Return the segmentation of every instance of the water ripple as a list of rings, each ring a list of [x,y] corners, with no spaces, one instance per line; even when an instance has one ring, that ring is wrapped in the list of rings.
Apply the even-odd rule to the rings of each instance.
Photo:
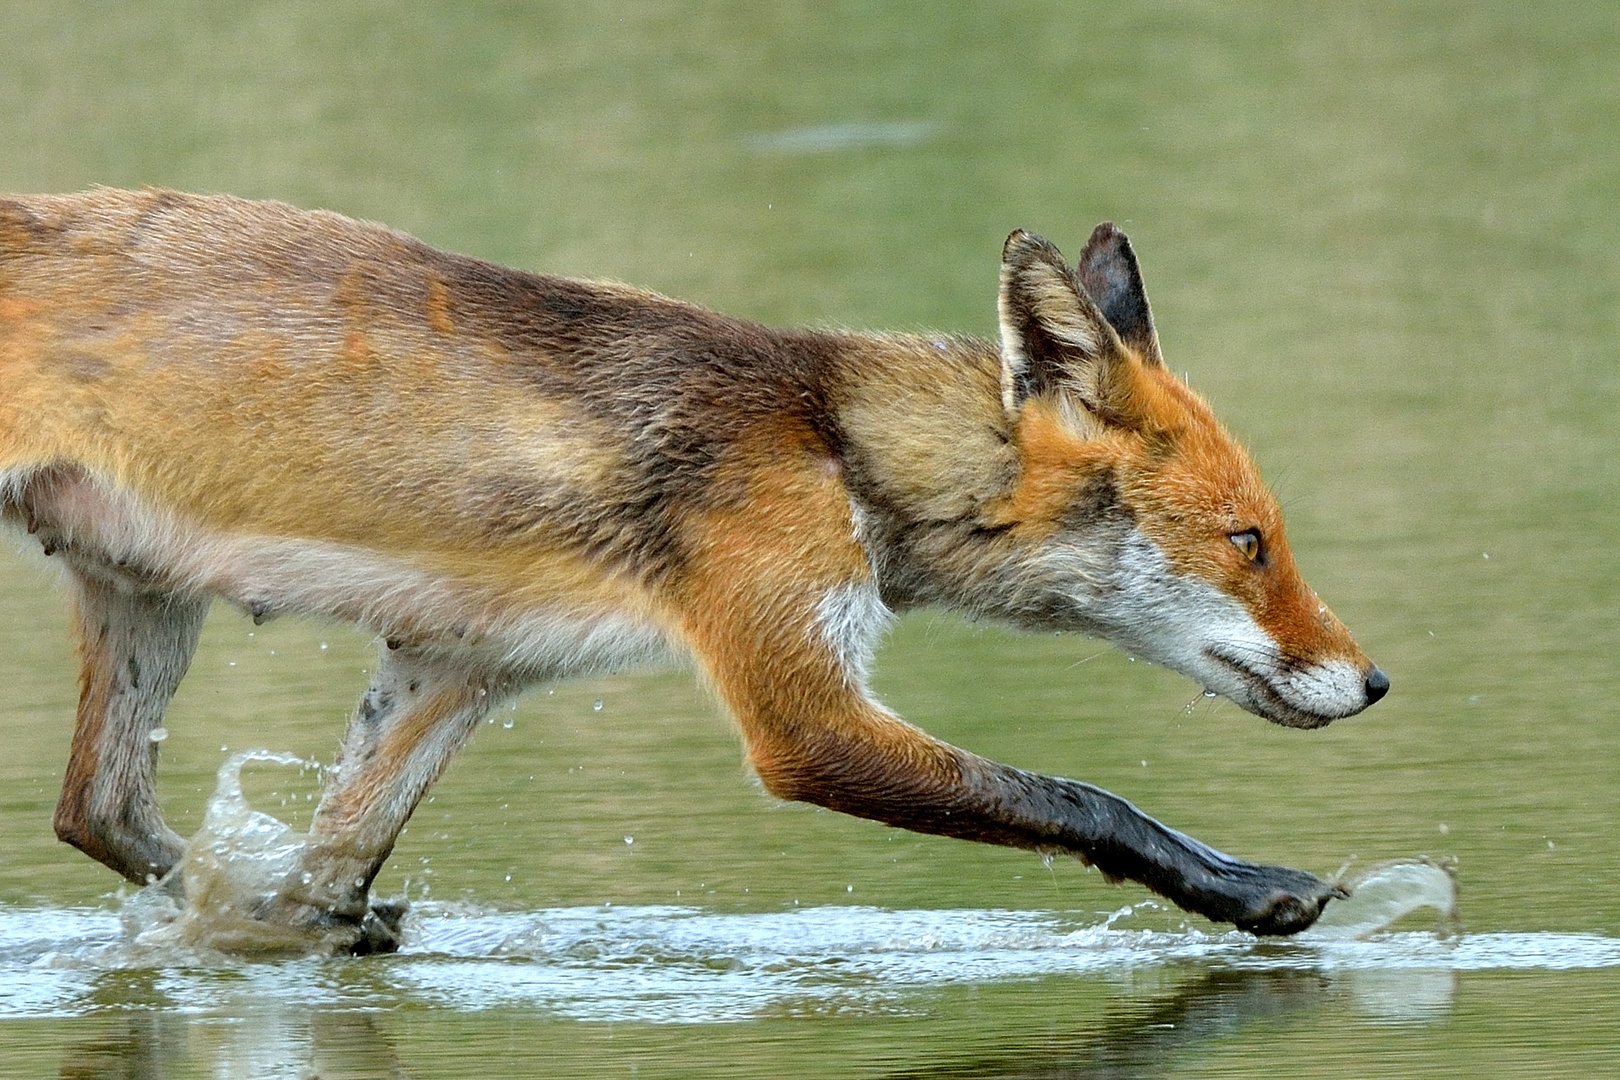
[[[731,914],[674,906],[566,908],[519,913],[423,905],[410,916],[408,948],[397,956],[362,960],[342,958],[250,962],[204,951],[154,948],[129,941],[111,911],[0,907],[0,1017],[76,1016],[103,1011],[159,1008],[197,1014],[232,1013],[269,1003],[352,1009],[388,1008],[404,1004],[467,1011],[517,1007],[579,1020],[708,1023],[796,1013],[908,1011],[919,993],[938,987],[1066,976],[1112,976],[1171,964],[1221,970],[1299,971],[1353,979],[1390,998],[1389,1011],[1446,1007],[1454,973],[1489,970],[1563,970],[1620,967],[1620,939],[1583,934],[1509,933],[1440,937],[1431,933],[1390,933],[1371,940],[1260,942],[1246,935],[1118,929],[1065,913],[997,910],[898,911],[859,907],[824,907],[763,914]]]

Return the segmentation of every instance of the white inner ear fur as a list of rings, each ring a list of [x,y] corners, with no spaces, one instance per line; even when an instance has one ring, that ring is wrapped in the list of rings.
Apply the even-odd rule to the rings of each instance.
[[[1078,293],[1066,274],[1044,263],[1018,270],[1003,266],[1003,280],[998,305],[1002,363],[1001,382],[1003,406],[1010,416],[1018,408],[1017,381],[1028,373],[1031,361],[1021,313],[1038,324],[1041,332],[1058,344],[1085,358],[1089,362],[1068,367],[1063,380],[1069,384],[1063,405],[1080,412],[1084,410],[1080,399],[1095,393],[1091,361],[1118,350],[1119,342],[1096,307]],[[1074,427],[1083,433],[1096,423],[1091,417]]]
[[[1017,406],[1016,380],[1028,371],[1030,361],[1027,342],[1019,315],[1025,313],[1039,324],[1043,332],[1059,343],[1088,356],[1096,356],[1102,347],[1102,337],[1098,326],[1066,275],[1050,265],[1038,263],[1021,269],[1015,269],[1004,264],[998,306],[1002,361],[1002,390],[1004,407],[1011,413]]]
[[[1000,306],[1001,368],[1001,390],[1003,406],[1008,415],[1014,414],[1018,408],[1017,382],[1028,370],[1030,363],[1026,345],[1020,331],[1014,324],[1004,295]]]

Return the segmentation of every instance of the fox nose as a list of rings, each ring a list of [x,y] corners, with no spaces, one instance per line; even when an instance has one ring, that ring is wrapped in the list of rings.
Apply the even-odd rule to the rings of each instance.
[[[1386,674],[1374,665],[1366,675],[1364,685],[1368,705],[1374,704],[1386,695],[1390,687],[1390,682]]]

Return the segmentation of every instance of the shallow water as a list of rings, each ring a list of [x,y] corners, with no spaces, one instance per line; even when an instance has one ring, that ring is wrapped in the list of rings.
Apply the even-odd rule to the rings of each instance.
[[[1332,1022],[1343,1036],[1452,1031],[1486,1000],[1535,988],[1579,987],[1620,967],[1620,941],[1595,935],[1390,933],[1366,941],[1308,940],[1261,944],[1243,934],[1176,933],[1093,924],[1071,913],[997,910],[886,910],[854,906],[804,908],[773,914],[719,914],[697,907],[596,907],[504,912],[428,904],[409,916],[407,949],[387,958],[247,962],[223,954],[133,943],[111,912],[0,907],[0,1033],[14,1066],[55,1060],[26,1037],[42,1031],[118,1029],[130,1033],[116,1052],[133,1059],[160,1054],[175,1075],[225,1071],[253,1061],[252,1075],[305,1076],[334,1054],[356,1056],[374,1069],[401,1059],[392,1045],[422,1016],[456,1017],[456,1030],[477,1045],[498,1029],[546,1029],[579,1024],[532,1075],[572,1075],[584,1046],[614,1032],[618,1050],[653,1075],[689,1075],[704,1068],[743,1069],[704,1032],[728,1029],[717,1041],[734,1051],[740,1024],[768,1049],[770,1025],[798,1022],[802,1039],[820,1024],[899,1033],[986,1003],[973,1029],[944,1040],[954,1066],[925,1069],[924,1075],[1033,1076],[1139,1075],[1105,1071],[1101,1063],[1134,1062],[1144,1076],[1178,1058],[1314,1022]],[[839,1067],[914,1075],[899,1063],[939,1057],[859,1046],[821,1049]],[[997,1043],[1035,1038],[1000,1062],[973,1061]]]
[[[1071,863],[923,837],[767,800],[742,770],[734,734],[686,673],[634,673],[535,692],[482,731],[415,816],[378,888],[414,902],[409,948],[394,958],[246,961],[137,948],[120,938],[117,882],[50,834],[76,692],[66,613],[48,561],[20,541],[0,553],[0,1076],[1398,1076],[1620,1075],[1620,737],[1620,526],[1620,216],[1620,9],[1608,4],[732,5],[225,5],[167,1],[138,5],[6,5],[0,53],[0,189],[41,190],[152,183],[274,197],[389,222],[442,246],[535,269],[617,278],[767,321],[993,333],[997,252],[1012,227],[1037,229],[1072,254],[1098,219],[1120,220],[1141,258],[1167,356],[1248,444],[1282,497],[1302,569],[1393,680],[1391,696],[1366,714],[1315,733],[1284,731],[1198,694],[1191,683],[1082,639],[1017,637],[931,613],[905,619],[878,658],[875,686],[888,705],[941,737],[1003,761],[1101,784],[1223,851],[1318,871],[1455,861],[1459,922],[1420,909],[1380,933],[1353,919],[1342,938],[1256,943],[1164,909]],[[221,762],[252,745],[328,762],[371,660],[370,644],[337,627],[249,621],[217,610],[166,726],[159,791],[172,824],[195,833]],[[317,777],[249,767],[246,796],[295,830],[307,827]]]
[[[406,948],[387,959],[306,959],[264,963],[217,951],[132,936],[115,914],[96,910],[0,909],[0,1018],[69,1017],[152,1007],[151,1000],[121,1004],[97,999],[95,990],[109,972],[165,971],[162,1007],[197,1016],[247,1007],[372,1010],[414,1005],[469,1010],[532,1009],[549,1018],[655,1024],[699,1024],[842,1012],[905,1015],[932,988],[1020,983],[1064,976],[1138,977],[1145,972],[1186,965],[1226,971],[1314,973],[1339,980],[1367,1014],[1390,1020],[1421,1020],[1450,1010],[1455,974],[1599,970],[1620,967],[1620,940],[1594,935],[1385,933],[1367,941],[1311,936],[1265,945],[1242,933],[1168,932],[1118,927],[1131,908],[1098,925],[1075,913],[996,910],[888,910],[855,906],[804,908],[773,914],[719,914],[697,907],[592,907],[513,912],[424,903],[408,917]],[[358,987],[342,979],[365,972]]]

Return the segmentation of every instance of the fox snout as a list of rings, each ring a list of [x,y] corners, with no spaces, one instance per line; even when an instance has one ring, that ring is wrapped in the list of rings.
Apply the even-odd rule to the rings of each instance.
[[[1220,673],[1211,678],[1205,673],[1205,688],[1222,695],[1248,711],[1283,726],[1306,729],[1320,728],[1338,719],[1356,715],[1388,695],[1390,678],[1370,661],[1359,665],[1343,660],[1312,663],[1295,662],[1271,650],[1238,650],[1216,646],[1206,648],[1202,654]]]

